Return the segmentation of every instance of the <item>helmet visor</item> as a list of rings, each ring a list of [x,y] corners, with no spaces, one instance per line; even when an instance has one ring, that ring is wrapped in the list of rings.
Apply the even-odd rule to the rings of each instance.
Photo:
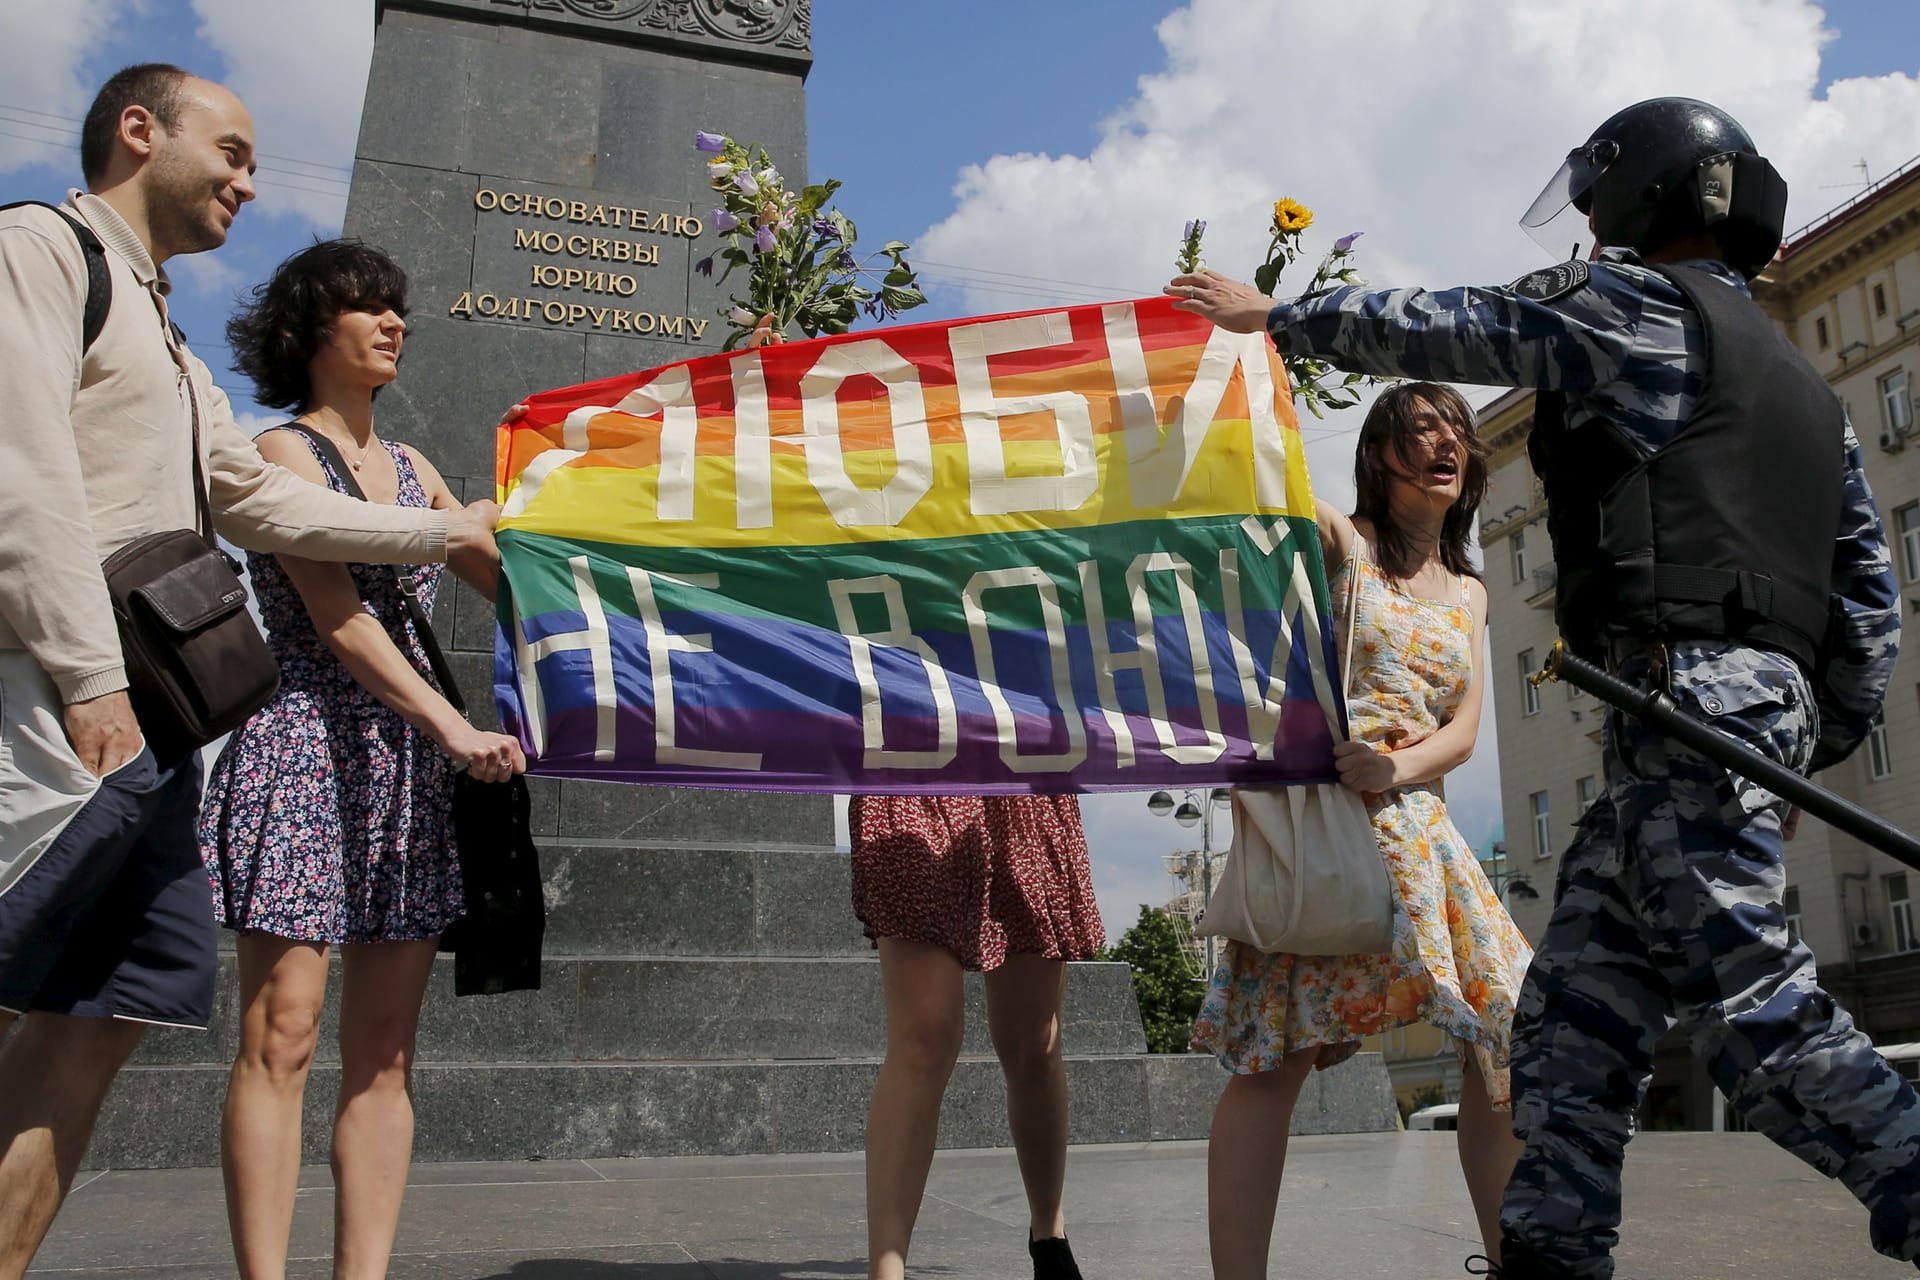
[[[1593,185],[1618,156],[1618,144],[1601,138],[1571,152],[1520,220],[1523,229],[1558,261],[1584,257],[1592,249],[1594,238],[1587,220]]]

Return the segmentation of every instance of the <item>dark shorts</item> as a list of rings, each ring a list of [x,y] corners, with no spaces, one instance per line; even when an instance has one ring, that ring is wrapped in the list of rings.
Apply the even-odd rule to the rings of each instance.
[[[146,750],[108,776],[38,858],[0,898],[0,1008],[19,1013],[39,1011],[204,1028],[211,1019],[217,940],[208,877],[197,850],[197,823],[202,775],[197,755],[165,769]]]

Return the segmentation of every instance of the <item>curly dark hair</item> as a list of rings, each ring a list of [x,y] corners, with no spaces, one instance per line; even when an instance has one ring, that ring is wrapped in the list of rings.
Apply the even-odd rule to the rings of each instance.
[[[1356,516],[1369,520],[1374,528],[1379,563],[1390,575],[1403,576],[1410,556],[1405,533],[1394,522],[1389,496],[1391,472],[1390,450],[1404,457],[1422,410],[1430,410],[1457,429],[1464,453],[1460,497],[1444,516],[1440,549],[1443,566],[1453,574],[1481,578],[1468,552],[1478,506],[1486,495],[1488,445],[1477,436],[1475,413],[1458,391],[1439,383],[1413,381],[1394,384],[1375,401],[1363,422],[1355,460]]]
[[[81,165],[84,178],[91,184],[103,176],[109,164],[121,117],[129,106],[145,106],[158,123],[170,131],[178,127],[181,104],[181,87],[191,74],[172,64],[148,63],[125,67],[102,84],[85,117],[81,135]]]
[[[260,404],[302,413],[308,406],[311,393],[308,364],[330,334],[336,317],[348,311],[392,309],[403,318],[407,313],[407,275],[386,252],[348,237],[317,242],[281,263],[267,282],[256,287],[227,324],[226,335],[233,354],[233,369],[254,380]]]

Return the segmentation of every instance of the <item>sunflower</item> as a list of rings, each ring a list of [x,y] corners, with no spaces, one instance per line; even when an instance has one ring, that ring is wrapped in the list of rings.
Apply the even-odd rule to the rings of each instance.
[[[1291,199],[1284,198],[1275,202],[1273,209],[1273,223],[1276,233],[1283,235],[1298,234],[1310,226],[1314,216],[1310,209]]]

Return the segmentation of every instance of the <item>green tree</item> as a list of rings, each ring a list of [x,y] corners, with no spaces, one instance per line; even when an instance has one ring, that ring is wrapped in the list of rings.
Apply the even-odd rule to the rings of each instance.
[[[1129,964],[1150,1053],[1176,1053],[1188,1050],[1192,1024],[1205,992],[1204,984],[1192,974],[1173,921],[1165,911],[1142,904],[1139,917],[1109,952],[1107,957]]]

